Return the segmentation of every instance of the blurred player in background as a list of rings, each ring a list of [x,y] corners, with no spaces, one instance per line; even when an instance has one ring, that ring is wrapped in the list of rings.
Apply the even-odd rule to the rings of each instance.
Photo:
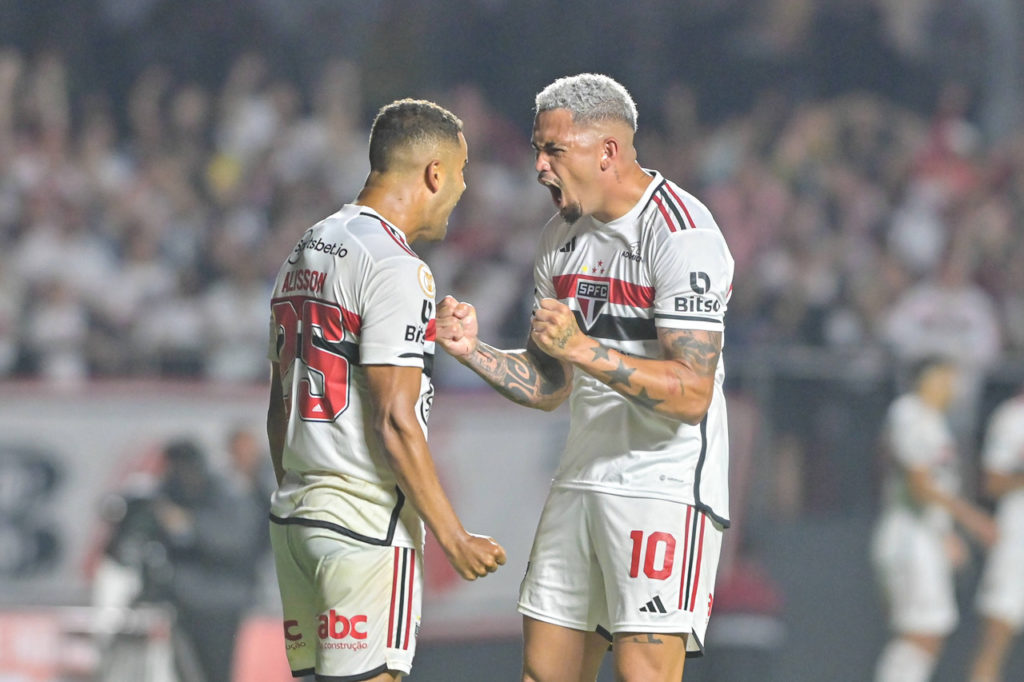
[[[1012,641],[1024,623],[1024,392],[999,406],[990,419],[983,450],[984,483],[987,494],[998,500],[997,519],[999,538],[989,555],[979,588],[977,607],[984,620],[984,627],[972,670],[971,682],[1002,682],[1001,672]]]
[[[570,398],[572,427],[536,533],[518,604],[524,619],[524,681],[557,682],[595,679],[610,639],[613,643],[617,680],[680,680],[687,654],[700,654],[710,612],[722,531],[728,524],[728,448],[721,354],[724,315],[731,288],[734,261],[712,216],[700,202],[660,174],[638,165],[634,143],[637,110],[627,90],[607,76],[585,74],[557,80],[537,95],[533,140],[538,181],[550,191],[558,212],[544,228],[535,266],[535,302],[526,349],[501,351],[479,340],[474,307],[447,296],[438,307],[438,339],[443,348],[516,403],[549,411]]]
[[[434,281],[429,268],[408,245],[419,238],[435,240],[445,236],[449,215],[464,191],[467,146],[458,117],[426,100],[400,100],[381,109],[372,126],[369,147],[371,171],[357,199],[305,232],[280,270],[272,298],[270,353],[272,379],[267,428],[278,487],[272,498],[271,535],[283,607],[287,653],[294,676],[315,674],[318,680],[394,680],[410,672],[420,620],[424,520],[456,570],[465,580],[485,576],[505,561],[504,550],[491,539],[466,533],[442,488],[425,437],[433,391],[431,383],[434,342]]]
[[[990,516],[960,496],[960,475],[956,446],[945,415],[954,395],[957,372],[951,361],[936,355],[920,360],[911,371],[911,390],[897,398],[889,408],[884,436],[888,460],[882,513],[873,538],[872,555],[887,602],[892,636],[876,665],[876,682],[924,682],[930,678],[945,640],[957,624],[958,616],[953,572],[968,560],[968,549],[954,527],[955,522],[985,546],[995,541],[996,529]]]

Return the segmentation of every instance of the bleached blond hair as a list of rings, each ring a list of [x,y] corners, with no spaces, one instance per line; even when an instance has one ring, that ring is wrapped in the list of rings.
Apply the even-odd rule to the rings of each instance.
[[[565,109],[571,112],[574,124],[585,124],[601,120],[619,120],[628,123],[635,133],[637,126],[637,109],[634,101],[624,86],[606,75],[589,73],[582,73],[574,76],[559,78],[538,93],[535,100],[535,115],[553,109]]]

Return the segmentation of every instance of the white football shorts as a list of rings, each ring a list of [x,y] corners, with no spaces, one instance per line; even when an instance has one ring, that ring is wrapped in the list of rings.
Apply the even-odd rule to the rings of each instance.
[[[422,554],[413,548],[371,545],[347,538],[333,531],[304,525],[271,523],[271,539],[282,602],[286,651],[292,673],[295,677],[314,674],[334,680],[363,680],[390,670],[408,674],[411,670],[421,618],[422,577]]]
[[[942,533],[925,524],[912,514],[903,511],[885,514],[875,529],[872,545],[872,557],[880,584],[887,602],[891,628],[898,633],[917,633],[933,635],[946,635],[953,631],[958,620],[953,569],[945,545]]]
[[[658,499],[629,497],[586,489],[559,487],[551,489],[540,520],[526,573],[521,586],[518,608],[523,615],[561,626],[610,636],[619,633],[686,633],[688,655],[701,655],[712,605],[716,573],[721,548],[722,528],[704,513],[687,504]]]
[[[984,615],[1010,624],[1016,630],[1020,630],[1024,623],[1024,520],[1017,515],[1020,509],[1001,508],[998,519],[999,525],[999,540],[989,553],[979,587],[977,602],[977,610]],[[1012,517],[1010,512],[1015,512]]]

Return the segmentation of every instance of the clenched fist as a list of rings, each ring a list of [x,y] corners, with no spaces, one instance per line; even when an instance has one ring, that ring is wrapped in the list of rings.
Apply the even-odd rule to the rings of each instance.
[[[457,359],[466,359],[475,352],[478,341],[478,327],[475,309],[471,304],[458,301],[450,295],[444,298],[438,306],[436,316],[436,340],[445,351]]]
[[[555,299],[545,298],[540,301],[540,307],[535,310],[531,322],[531,338],[542,351],[555,358],[571,362],[574,353],[585,345],[588,339],[579,328],[572,310],[568,306]]]

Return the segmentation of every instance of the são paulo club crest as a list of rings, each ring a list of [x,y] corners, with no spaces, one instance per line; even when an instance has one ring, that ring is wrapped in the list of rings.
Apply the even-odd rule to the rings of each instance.
[[[590,329],[601,313],[608,301],[609,285],[608,281],[599,281],[580,278],[577,283],[575,296],[579,305],[580,313],[586,329]]]

